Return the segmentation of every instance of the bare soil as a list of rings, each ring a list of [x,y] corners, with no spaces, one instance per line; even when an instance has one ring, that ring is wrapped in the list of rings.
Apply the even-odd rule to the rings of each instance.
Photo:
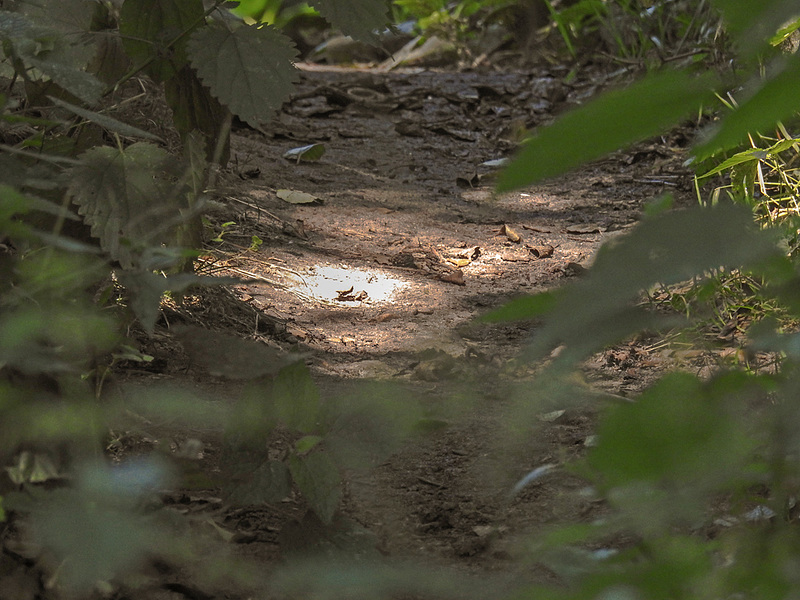
[[[559,406],[556,399],[533,397],[531,379],[536,367],[514,361],[535,329],[535,323],[477,324],[476,318],[514,296],[550,289],[582,274],[600,245],[635,224],[646,201],[665,192],[691,202],[692,178],[681,166],[685,137],[681,132],[647,143],[558,179],[502,196],[492,192],[496,167],[484,163],[512,155],[523,127],[530,130],[590,96],[606,83],[594,75],[566,85],[566,71],[556,68],[512,72],[382,71],[305,65],[296,94],[261,132],[244,127],[233,130],[231,170],[220,175],[217,205],[208,218],[208,245],[200,271],[240,277],[245,281],[228,289],[185,299],[184,306],[166,309],[156,335],[142,346],[155,360],[147,366],[118,373],[119,387],[171,382],[209,397],[235,399],[241,387],[208,367],[221,357],[187,355],[169,330],[180,321],[261,341],[274,348],[303,354],[324,399],[356,392],[365,380],[398,383],[402,391],[397,398],[419,400],[429,413],[430,430],[410,440],[372,470],[346,473],[345,501],[331,528],[322,527],[297,494],[277,506],[228,506],[213,488],[178,489],[166,495],[166,504],[206,525],[223,550],[208,549],[208,561],[223,552],[252,560],[262,572],[277,572],[296,555],[340,552],[393,564],[410,563],[477,576],[552,583],[564,575],[555,566],[523,562],[525,543],[552,524],[588,522],[605,510],[583,492],[586,483],[560,467],[587,451],[603,394],[632,397],[674,360],[643,339],[606,352],[586,364],[585,377],[594,392],[579,406]],[[210,583],[194,575],[161,564],[148,583],[119,592],[123,598],[238,598],[270,596],[238,582]],[[203,445],[192,457],[199,470],[210,473],[224,467],[217,430],[177,430],[151,439],[121,435],[113,449],[124,456],[151,447],[156,439],[170,439],[176,452],[195,439]],[[282,158],[288,150],[310,144],[324,144],[325,154],[316,162]],[[524,475],[545,464],[550,471],[514,495],[509,492]],[[281,189],[315,196],[314,202],[294,204],[278,197]],[[278,453],[288,442],[279,438],[271,442]]]

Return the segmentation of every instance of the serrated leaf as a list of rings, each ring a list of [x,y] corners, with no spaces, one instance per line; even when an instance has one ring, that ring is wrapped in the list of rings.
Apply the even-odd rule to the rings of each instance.
[[[124,136],[141,138],[164,143],[161,138],[155,135],[140,129],[117,120],[109,116],[79,107],[60,99],[53,97],[48,97],[53,103],[106,129]]]
[[[296,190],[280,189],[275,194],[281,199],[292,204],[308,204],[321,203],[321,199],[311,194],[310,194]]]
[[[341,501],[342,494],[341,485],[341,476],[337,467],[328,454],[324,452],[316,452],[307,456],[292,455],[289,459],[289,469],[295,483],[310,507],[323,523],[329,524]]]
[[[223,486],[223,490],[227,498],[233,503],[239,505],[258,505],[279,502],[290,493],[290,479],[288,466],[279,461],[268,460],[261,462],[256,458],[248,458],[247,453],[236,453],[237,460],[226,466],[226,481]]]
[[[104,250],[125,268],[132,268],[143,247],[168,242],[170,225],[164,221],[174,216],[179,208],[175,200],[172,179],[177,173],[177,164],[166,151],[146,142],[138,142],[123,150],[109,147],[95,148],[81,155],[81,163],[72,170],[68,192],[79,207],[79,212],[91,228],[92,235],[98,238]]]
[[[688,115],[710,96],[714,78],[710,75],[696,77],[680,72],[669,71],[652,75],[624,89],[607,93],[585,105],[566,114],[550,126],[546,127],[525,144],[510,166],[499,175],[498,191],[506,191],[566,172],[584,163],[656,134]]]
[[[291,160],[296,160],[299,164],[300,160],[313,161],[319,160],[325,153],[325,148],[323,144],[318,143],[314,144],[308,145],[291,149],[283,154],[283,158]]]
[[[187,64],[186,42],[184,38],[169,46],[176,39],[190,29],[201,24],[204,11],[202,0],[125,0],[120,11],[120,32],[126,52],[136,64],[142,64],[152,58],[156,58],[146,69],[147,74],[156,81],[162,82],[172,77]]]
[[[287,38],[269,26],[241,26],[231,29],[221,24],[212,23],[193,33],[187,47],[192,65],[205,85],[209,87],[213,95],[241,119],[254,126],[258,126],[269,119],[293,91],[298,74],[292,63],[299,54]]]
[[[0,40],[4,42],[5,52],[29,67],[34,67],[60,87],[89,104],[93,104],[98,100],[103,89],[103,84],[91,74],[82,70],[88,57],[87,45],[68,41],[62,33],[54,29],[38,26],[22,15],[0,11]]]
[[[277,416],[290,428],[303,433],[310,433],[317,425],[320,415],[320,398],[319,391],[313,381],[307,368],[303,362],[297,362],[282,369],[275,378],[272,391],[274,404]]]
[[[88,33],[95,7],[95,3],[84,0],[59,0],[55,2],[48,2],[40,0],[20,0],[17,9],[19,13],[24,14],[38,22],[47,24],[48,26],[66,33],[75,34]]]
[[[97,41],[94,55],[87,66],[87,70],[92,73],[100,80],[107,85],[115,84],[127,73],[131,66],[131,60],[124,50],[123,42],[118,36],[102,35]]]
[[[375,31],[383,30],[390,21],[387,4],[382,0],[310,0],[309,4],[318,10],[322,16],[343,33],[361,41],[376,42],[377,38]]]

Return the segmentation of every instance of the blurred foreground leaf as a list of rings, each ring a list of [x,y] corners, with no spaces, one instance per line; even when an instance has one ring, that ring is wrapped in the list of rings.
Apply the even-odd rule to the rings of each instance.
[[[548,306],[545,324],[537,333],[530,350],[533,356],[542,356],[561,344],[566,346],[557,359],[564,366],[572,365],[598,351],[643,329],[667,326],[667,317],[633,304],[642,292],[657,284],[670,285],[691,279],[716,269],[735,269],[748,265],[755,265],[779,254],[771,234],[756,228],[749,209],[739,206],[719,205],[712,208],[696,208],[668,213],[644,221],[629,234],[603,246],[598,252],[595,263],[584,278],[559,290],[555,303],[551,307],[552,298],[546,295],[535,301],[531,299],[528,316],[539,317]],[[516,300],[512,317],[526,318],[523,300]],[[504,315],[502,308],[491,315]]]
[[[323,523],[327,524],[331,522],[341,500],[342,495],[341,484],[341,476],[337,466],[328,453],[318,451],[305,456],[292,455],[289,459],[289,469],[295,483],[313,511]]]
[[[626,88],[609,92],[558,119],[553,125],[544,128],[525,144],[510,166],[501,173],[498,182],[498,191],[506,191],[566,172],[582,164],[657,134],[697,111],[703,102],[711,98],[715,78],[710,74],[697,77],[682,72],[667,71],[650,75]]]

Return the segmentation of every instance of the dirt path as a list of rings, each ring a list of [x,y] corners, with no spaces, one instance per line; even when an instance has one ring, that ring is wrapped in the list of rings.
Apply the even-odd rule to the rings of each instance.
[[[534,128],[596,89],[593,82],[565,86],[561,72],[515,73],[390,72],[306,67],[296,95],[264,131],[236,130],[232,142],[233,174],[223,181],[220,213],[210,219],[214,233],[225,233],[206,258],[206,268],[251,279],[233,288],[238,299],[253,308],[221,322],[282,349],[302,350],[324,395],[345,394],[365,378],[404,384],[404,393],[422,399],[431,410],[431,431],[403,448],[371,472],[349,474],[344,511],[328,532],[298,505],[228,509],[208,500],[214,492],[193,494],[184,501],[207,511],[240,542],[238,553],[268,565],[311,546],[343,548],[392,560],[407,559],[474,572],[516,572],[522,539],[550,523],[586,521],[603,509],[581,494],[582,482],[556,467],[584,451],[592,433],[593,407],[543,413],[510,436],[511,389],[523,389],[530,371],[510,363],[532,331],[526,325],[475,326],[473,319],[517,294],[541,291],[580,275],[601,243],[634,225],[646,200],[665,192],[691,198],[691,181],[680,167],[681,137],[643,145],[566,177],[500,197],[493,196],[491,175],[497,168],[483,163],[510,156],[522,127]],[[622,395],[633,394],[664,365],[642,345],[599,357],[590,367],[594,387]],[[159,357],[167,374],[185,370],[204,387],[226,387],[165,350]],[[323,143],[326,153],[314,163],[280,158],[289,149]],[[545,464],[557,468],[511,499],[508,492],[523,475]],[[524,569],[524,578],[551,580],[559,569],[542,565]],[[278,189],[314,195],[313,203],[293,204],[278,197]],[[220,454],[209,437],[204,458],[211,469]]]

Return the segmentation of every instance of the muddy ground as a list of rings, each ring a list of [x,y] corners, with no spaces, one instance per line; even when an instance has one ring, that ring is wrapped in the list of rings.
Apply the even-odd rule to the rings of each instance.
[[[514,362],[536,324],[480,325],[474,319],[516,295],[546,290],[582,275],[600,244],[635,225],[648,199],[670,192],[682,202],[694,202],[691,175],[681,166],[686,138],[681,132],[649,142],[558,179],[498,197],[493,191],[494,161],[510,156],[521,135],[586,99],[609,82],[589,72],[566,84],[567,71],[556,67],[513,71],[372,70],[304,65],[296,94],[265,129],[233,128],[231,169],[220,176],[215,208],[208,215],[207,250],[200,262],[201,272],[240,277],[244,281],[224,291],[187,298],[183,306],[167,308],[154,338],[142,346],[155,359],[148,365],[122,369],[116,382],[120,387],[168,382],[223,401],[236,397],[240,386],[214,367],[223,351],[212,347],[206,356],[187,354],[170,330],[183,322],[256,340],[283,351],[302,353],[324,398],[358,394],[366,379],[400,384],[395,401],[418,400],[427,412],[430,429],[407,442],[371,470],[346,473],[344,503],[331,528],[322,528],[296,493],[277,506],[229,506],[214,488],[176,490],[166,495],[167,504],[208,527],[222,552],[249,559],[264,573],[279,572],[290,558],[309,552],[343,553],[392,565],[409,563],[476,576],[549,583],[569,574],[567,566],[523,561],[525,543],[552,524],[589,522],[605,509],[585,493],[586,484],[560,467],[587,452],[599,404],[615,396],[632,397],[676,360],[654,340],[639,340],[599,355],[587,364],[584,376],[593,390],[579,407],[560,407],[557,400],[527,395],[534,367]],[[202,577],[162,565],[148,581],[121,593],[124,598],[266,598],[239,582],[206,582]],[[161,436],[179,449],[192,439],[202,443],[192,456],[201,472],[225,469],[217,430],[163,431],[151,437],[121,433],[112,450],[126,456]],[[326,153],[315,162],[282,157],[287,151],[310,144],[323,144]],[[511,497],[511,488],[527,473],[545,464],[550,471]],[[301,192],[300,203],[290,203],[281,190]],[[420,591],[395,597],[427,597]],[[277,453],[287,441],[272,440]]]

